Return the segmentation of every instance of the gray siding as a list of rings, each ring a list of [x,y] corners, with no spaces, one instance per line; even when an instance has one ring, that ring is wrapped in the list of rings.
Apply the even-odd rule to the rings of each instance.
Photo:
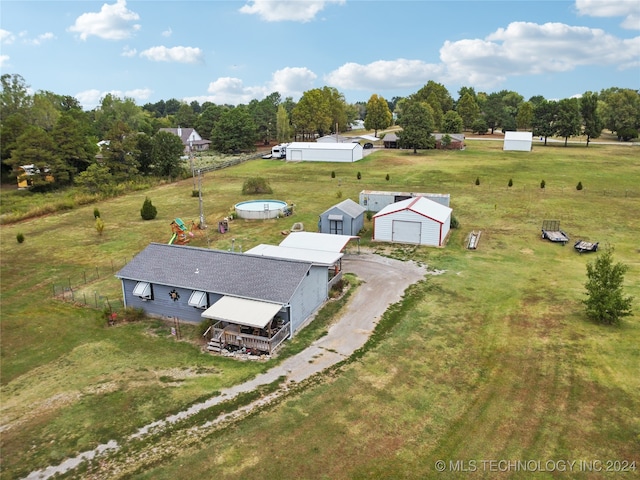
[[[310,315],[315,312],[318,308],[328,297],[328,271],[326,267],[320,266],[315,266],[310,269],[309,273],[301,283],[292,298],[290,303],[291,307],[291,323],[294,334],[305,322]]]
[[[320,219],[320,232],[327,234],[358,235],[362,229],[364,224],[364,213],[354,218],[339,208],[334,207],[321,214]],[[331,222],[329,219],[329,215],[343,215],[342,228],[342,232],[337,232],[331,231]]]
[[[125,303],[127,307],[143,308],[149,315],[170,318],[176,317],[183,321],[198,323],[202,321],[201,313],[205,310],[198,308],[187,305],[193,289],[174,287],[158,284],[152,284],[153,299],[149,300],[145,300],[133,295],[133,291],[137,282],[132,280],[123,279],[122,283]],[[222,297],[218,294],[208,293],[207,297],[209,306]],[[175,290],[180,297],[175,301],[171,298],[170,293]]]

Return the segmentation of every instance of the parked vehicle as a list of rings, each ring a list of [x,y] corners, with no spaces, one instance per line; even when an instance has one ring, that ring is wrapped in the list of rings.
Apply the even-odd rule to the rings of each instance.
[[[280,144],[273,147],[272,148],[271,158],[278,159],[282,159],[286,158],[286,148],[288,145],[288,143],[282,143],[284,144]]]
[[[365,149],[371,149],[373,148],[373,144],[369,142],[368,142],[363,145],[364,150]]]

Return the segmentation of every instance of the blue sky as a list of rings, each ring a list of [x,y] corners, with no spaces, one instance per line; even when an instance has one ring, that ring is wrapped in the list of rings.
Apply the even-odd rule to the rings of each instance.
[[[0,4],[0,73],[20,74],[33,91],[46,90],[78,98],[86,109],[94,108],[106,93],[133,98],[139,105],[173,98],[235,105],[261,99],[275,91],[297,101],[305,90],[330,86],[343,93],[347,102],[367,101],[373,93],[388,99],[413,94],[430,80],[444,84],[455,99],[460,86],[472,86],[478,91],[514,90],[524,96],[542,95],[548,99],[561,99],[611,87],[640,89],[640,0],[467,1],[299,0],[185,1],[144,0],[70,1],[3,0]]]

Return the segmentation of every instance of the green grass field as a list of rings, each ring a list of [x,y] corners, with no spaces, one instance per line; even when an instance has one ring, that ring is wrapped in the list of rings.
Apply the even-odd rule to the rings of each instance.
[[[431,478],[437,476],[436,460],[445,460],[447,478],[531,478],[531,472],[498,469],[492,461],[576,461],[573,471],[537,471],[535,478],[602,478],[596,468],[617,470],[635,460],[636,471],[615,472],[615,479],[640,476],[640,202],[640,163],[637,147],[596,145],[535,147],[531,153],[503,152],[501,142],[468,140],[466,150],[458,152],[429,151],[416,155],[402,151],[378,151],[356,164],[292,163],[256,159],[203,177],[204,208],[209,229],[196,235],[191,245],[223,249],[247,249],[261,243],[279,243],[294,221],[315,232],[318,214],[344,198],[357,199],[362,189],[447,193],[461,228],[453,230],[445,249],[370,244],[371,224],[367,222],[361,245],[401,258],[413,258],[445,272],[417,284],[385,317],[391,328],[355,359],[298,388],[282,400],[224,428],[189,434],[180,426],[144,445],[129,445],[109,461],[76,476],[84,478],[279,478],[286,479]],[[198,338],[196,328],[184,328],[182,342],[169,335],[169,326],[157,320],[107,327],[100,311],[106,303],[118,305],[121,287],[112,274],[150,242],[168,242],[171,222],[177,216],[188,222],[199,218],[198,199],[191,196],[191,179],[21,222],[0,226],[2,295],[1,352],[2,478],[19,478],[111,439],[123,439],[138,428],[260,373],[274,362],[239,362],[206,354],[191,340]],[[572,240],[598,241],[615,247],[614,259],[629,266],[624,291],[635,297],[634,314],[616,328],[591,324],[582,313],[586,264],[598,254],[582,254],[539,238],[544,219],[557,219]],[[295,204],[295,216],[265,221],[233,220],[228,234],[217,234],[215,226],[243,196],[242,182],[253,175],[269,179],[276,198]],[[159,209],[156,220],[144,222],[138,213],[146,196]],[[483,231],[477,251],[465,250],[465,238],[471,230]],[[71,285],[77,304],[51,297]],[[93,209],[97,206],[106,225],[102,236],[96,233]],[[451,472],[455,465],[476,471]],[[19,232],[26,238],[21,245],[15,239]]]

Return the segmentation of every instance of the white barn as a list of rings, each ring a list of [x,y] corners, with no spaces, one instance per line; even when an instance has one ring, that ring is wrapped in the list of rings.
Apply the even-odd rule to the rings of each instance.
[[[358,161],[363,158],[363,147],[358,143],[329,143],[307,142],[293,142],[287,146],[286,153],[286,161],[307,161],[336,162],[349,163]]]
[[[508,131],[505,132],[503,149],[505,151],[531,151],[532,147],[532,132],[524,132]]]
[[[452,209],[425,197],[415,197],[388,205],[373,216],[373,233],[372,240],[377,241],[414,244],[430,246],[443,246],[450,229]]]

